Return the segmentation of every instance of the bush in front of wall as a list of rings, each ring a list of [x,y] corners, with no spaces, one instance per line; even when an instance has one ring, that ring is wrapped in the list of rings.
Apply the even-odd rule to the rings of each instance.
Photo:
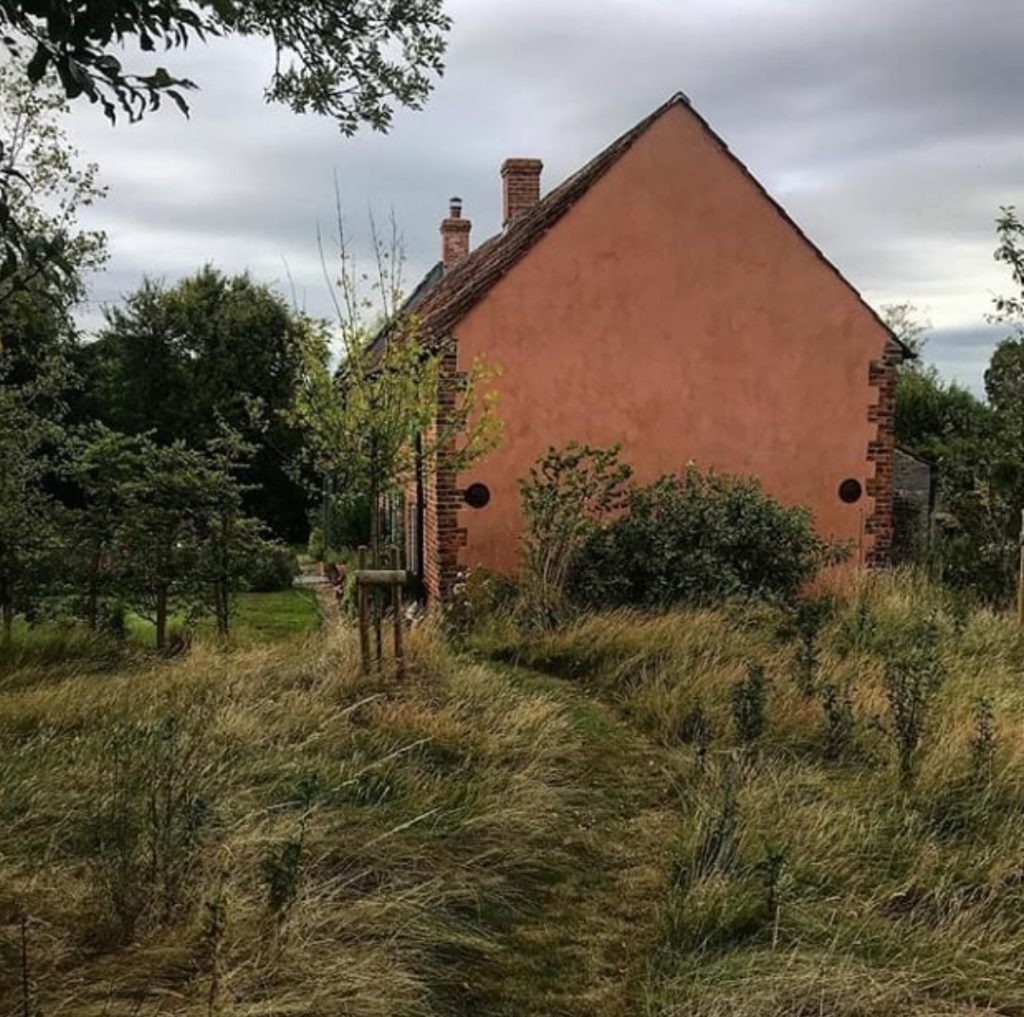
[[[650,485],[630,489],[624,512],[591,533],[576,558],[569,585],[574,598],[592,607],[636,606],[657,608],[673,605],[711,605],[734,596],[761,596],[789,599],[826,564],[843,558],[845,551],[820,539],[808,509],[785,506],[766,494],[755,479],[701,471],[692,465],[679,475],[666,475]]]

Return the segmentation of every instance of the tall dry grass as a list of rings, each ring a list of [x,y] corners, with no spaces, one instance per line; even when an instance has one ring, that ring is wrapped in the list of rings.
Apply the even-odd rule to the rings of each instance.
[[[15,681],[0,696],[0,1010],[21,1013],[24,972],[30,984],[31,1014],[327,1014],[369,1016],[452,1013],[473,995],[487,995],[499,930],[509,917],[536,906],[543,886],[562,865],[562,802],[576,750],[576,737],[560,707],[545,697],[514,691],[485,667],[455,662],[427,627],[410,640],[410,677],[360,676],[350,635],[342,631],[304,643],[224,654],[199,646],[186,658],[123,674],[80,673],[58,681]]]
[[[1024,1013],[1024,636],[1010,618],[975,609],[914,574],[846,575],[828,593],[831,599],[809,656],[793,611],[752,603],[650,616],[626,611],[589,617],[558,631],[526,636],[489,651],[569,680],[615,706],[620,715],[672,754],[678,801],[677,833],[668,845],[659,931],[641,996],[643,1012],[653,1015],[815,1015]],[[806,660],[813,660],[810,688],[806,680]]]

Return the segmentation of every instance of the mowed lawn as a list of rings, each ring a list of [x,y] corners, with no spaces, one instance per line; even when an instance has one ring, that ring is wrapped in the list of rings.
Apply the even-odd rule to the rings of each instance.
[[[144,650],[154,649],[155,629],[152,623],[136,614],[128,614],[126,621],[126,640],[119,641],[101,633],[93,633],[82,623],[43,622],[31,626],[21,619],[16,619],[11,646],[0,648],[0,672],[31,665],[51,665],[65,667],[75,663],[121,664]],[[248,646],[300,638],[318,629],[322,622],[315,593],[309,589],[295,588],[276,592],[239,594],[233,602],[231,645]],[[212,620],[204,619],[196,627],[190,638],[208,641],[216,637]],[[171,620],[169,631],[171,645],[180,647],[185,632],[180,616]]]

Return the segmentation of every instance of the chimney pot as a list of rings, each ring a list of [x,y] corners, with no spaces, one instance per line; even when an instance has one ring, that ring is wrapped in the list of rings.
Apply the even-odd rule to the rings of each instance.
[[[503,182],[503,225],[508,226],[512,221],[539,201],[540,197],[540,181],[543,164],[538,158],[509,158],[502,164],[501,174]]]
[[[441,226],[442,248],[442,264],[446,270],[468,254],[470,241],[471,221],[462,217],[462,199],[458,197],[452,197],[449,203],[449,216],[442,221]]]

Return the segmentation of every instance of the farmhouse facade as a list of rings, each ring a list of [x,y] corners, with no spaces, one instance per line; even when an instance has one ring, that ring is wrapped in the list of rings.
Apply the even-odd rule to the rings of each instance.
[[[477,359],[500,368],[498,410],[505,426],[502,446],[461,475],[424,467],[408,500],[405,526],[409,564],[420,574],[429,600],[444,597],[461,571],[479,566],[514,573],[522,524],[517,484],[545,449],[575,440],[601,446],[619,444],[641,483],[694,462],[700,468],[758,477],[771,496],[810,508],[824,537],[853,542],[856,560],[866,566],[887,562],[893,539],[893,424],[895,368],[907,352],[857,293],[730,151],[680,93],[611,144],[587,165],[542,198],[540,160],[508,159],[502,167],[503,231],[472,249],[470,223],[455,198],[441,227],[442,256],[409,302],[425,338],[449,338],[444,366],[451,385]]]

